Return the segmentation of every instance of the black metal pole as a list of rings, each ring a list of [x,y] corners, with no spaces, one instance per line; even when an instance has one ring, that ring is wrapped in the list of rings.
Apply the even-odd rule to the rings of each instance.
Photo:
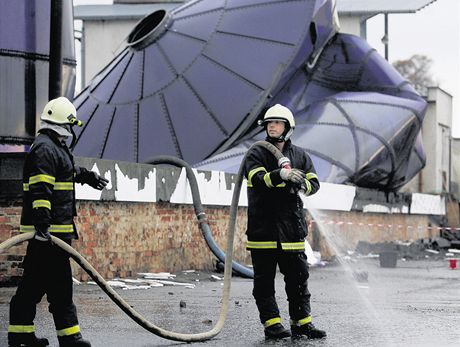
[[[36,134],[37,100],[37,94],[36,90],[37,86],[36,69],[36,61],[31,59],[25,58],[24,94],[25,110],[25,132],[28,139],[28,144],[31,144]],[[37,20],[35,15],[37,5],[35,1],[31,1],[26,8],[26,15],[30,20],[25,21],[26,36],[25,37],[27,46],[31,52],[36,51],[37,31]]]
[[[50,42],[49,63],[49,84],[48,95],[50,100],[55,98],[61,96],[62,84],[62,17],[63,7],[62,0],[51,0]]]
[[[389,55],[388,44],[389,46],[388,28],[388,13],[385,13],[384,16],[384,26],[385,34],[384,32],[385,42],[385,58],[388,62]]]

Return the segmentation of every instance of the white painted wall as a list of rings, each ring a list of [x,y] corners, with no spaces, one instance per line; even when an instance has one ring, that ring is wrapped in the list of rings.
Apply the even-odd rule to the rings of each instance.
[[[145,177],[143,185],[139,185],[139,178],[125,173],[118,163],[114,164],[117,187],[112,187],[111,170],[102,171],[96,163],[90,168],[109,180],[108,189],[115,188],[115,201],[148,202],[156,202],[157,170],[153,167]],[[351,211],[356,193],[356,188],[352,186],[326,183],[321,183],[321,189],[311,197],[301,196],[306,208],[311,210]],[[230,206],[232,201],[234,186],[227,187],[225,173],[216,171],[204,172],[193,169],[199,188],[201,201],[204,206]],[[406,213],[441,215],[445,215],[445,205],[444,198],[436,195],[422,194],[412,194],[412,201],[411,210],[388,210],[387,206],[377,204],[370,204],[365,208],[365,212],[388,213]],[[176,186],[170,199],[170,203],[183,204],[193,204],[190,187],[186,177],[186,170],[182,169]],[[86,185],[76,184],[76,197],[80,200],[101,200],[101,192]],[[244,180],[241,189],[239,200],[239,206],[247,206],[246,180]]]
[[[445,137],[451,138],[452,112],[452,97],[442,89],[435,87],[428,88],[428,106],[423,126],[422,131],[427,159],[427,165],[423,172],[423,192],[439,194],[447,189],[443,185],[443,181],[450,182],[450,175],[449,160],[450,146],[449,141],[446,142]],[[442,177],[444,172],[446,177]]]
[[[110,21],[84,21],[83,27],[85,47],[83,51],[85,65],[84,69],[85,73],[84,76],[86,84],[90,82],[92,78],[120,53],[126,46],[126,39],[138,21],[136,20],[112,20]]]
[[[355,16],[348,16],[343,15],[345,16],[339,16],[340,30],[341,33],[354,34],[352,35],[360,36],[360,18]]]
[[[443,179],[447,180],[447,189],[449,189],[449,183],[451,179],[459,179],[451,176],[452,166],[458,161],[451,157],[451,133],[453,112],[452,105],[452,96],[443,90],[437,87],[429,87],[426,99],[428,103],[426,114],[422,126],[422,134],[424,147],[427,159],[426,167],[415,177],[400,190],[404,192],[412,192],[431,193],[438,194],[447,190],[443,186]],[[446,178],[443,178],[443,170],[446,174]]]

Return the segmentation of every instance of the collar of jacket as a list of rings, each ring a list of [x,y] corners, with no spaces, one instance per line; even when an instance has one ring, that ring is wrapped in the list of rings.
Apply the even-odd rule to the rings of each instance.
[[[47,128],[44,128],[37,131],[41,134],[43,134],[49,137],[53,142],[62,147],[67,147],[67,145],[64,138],[57,133],[51,129]]]
[[[267,136],[264,140],[276,146],[277,143],[280,143],[278,142],[274,139],[271,138]],[[291,140],[289,138],[286,142],[285,140],[284,143],[283,151],[288,148],[289,148],[291,144]]]

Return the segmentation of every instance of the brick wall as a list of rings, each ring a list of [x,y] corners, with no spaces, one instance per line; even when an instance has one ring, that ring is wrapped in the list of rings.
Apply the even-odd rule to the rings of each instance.
[[[77,201],[78,215],[76,222],[81,238],[72,244],[95,268],[104,278],[124,277],[135,276],[137,272],[171,272],[187,269],[214,269],[216,259],[207,246],[198,226],[192,205],[172,204],[164,202],[150,203],[142,203],[107,201]],[[333,255],[335,248],[339,251],[353,250],[358,241],[380,242],[394,240],[413,240],[430,235],[427,216],[402,214],[385,214],[354,212],[333,212],[323,213],[324,223],[312,224],[309,240],[315,250],[320,250],[324,260]],[[9,250],[6,254],[1,255],[0,281],[3,285],[15,283],[21,274],[20,263],[25,252],[25,243]],[[214,239],[221,249],[225,250],[230,207],[206,207],[205,211],[207,215]],[[0,203],[0,235],[1,241],[18,234],[19,218],[21,209],[20,203],[16,202]],[[234,259],[242,264],[250,264],[250,258],[245,246],[246,207],[239,207],[237,229],[234,246]],[[85,282],[89,277],[79,266],[72,262],[74,277]],[[330,225],[326,220],[333,221]]]
[[[79,201],[78,208],[77,226],[81,237],[73,246],[106,278],[133,276],[138,272],[154,272],[167,271],[172,272],[183,269],[210,269],[214,267],[215,258],[208,248],[197,223],[193,207],[189,205],[173,205],[169,203],[134,203],[112,202],[95,202]],[[221,249],[225,249],[227,230],[227,216],[230,208],[206,208],[206,212],[214,239]],[[245,263],[248,259],[241,237],[244,233],[245,215],[240,210],[239,217],[238,236],[235,240],[235,260]],[[75,268],[74,272],[77,278],[85,280],[89,277],[80,269]]]
[[[0,255],[0,283],[15,284],[19,280],[22,275],[21,263],[26,250],[26,244],[23,244],[13,247],[5,253]],[[20,215],[22,207],[22,200],[12,200],[11,202],[0,204],[0,241],[3,241],[11,237],[19,234],[19,229]]]
[[[326,213],[322,212],[320,223],[310,222],[310,240],[312,248],[320,251],[323,259],[327,259],[337,253],[344,254],[349,250],[353,251],[359,241],[366,241],[372,243],[384,242],[397,240],[402,241],[414,241],[418,239],[423,238],[438,236],[439,232],[429,228],[429,216],[423,215],[369,213],[347,212],[330,211]]]

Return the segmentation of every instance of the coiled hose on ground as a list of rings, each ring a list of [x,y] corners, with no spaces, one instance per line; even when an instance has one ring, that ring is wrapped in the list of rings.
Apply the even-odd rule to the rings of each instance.
[[[238,203],[243,179],[244,164],[246,157],[244,157],[239,169],[232,197],[228,230],[226,252],[227,256],[221,251],[212,238],[209,226],[206,221],[202,206],[197,183],[193,172],[189,165],[184,161],[175,157],[165,156],[151,158],[148,162],[152,164],[171,164],[177,166],[181,166],[186,168],[187,176],[192,188],[192,194],[195,211],[202,231],[207,243],[211,250],[221,261],[225,263],[224,270],[224,284],[222,298],[222,305],[218,321],[212,329],[206,332],[193,334],[189,334],[173,332],[166,330],[155,325],[147,320],[135,310],[115,291],[110,287],[99,273],[95,270],[91,264],[87,261],[74,249],[66,243],[52,235],[52,242],[57,246],[61,248],[68,253],[71,258],[86,271],[89,275],[110,298],[119,307],[132,319],[142,327],[158,336],[171,340],[186,342],[196,342],[208,340],[216,336],[222,330],[227,314],[231,283],[232,269],[248,277],[252,277],[250,270],[239,264],[232,261],[233,253],[233,247]],[[0,254],[10,248],[34,237],[34,233],[27,233],[15,236],[5,241],[0,244]],[[271,152],[278,159],[282,156],[281,152],[273,145],[265,141],[259,141],[250,146],[262,146]]]

